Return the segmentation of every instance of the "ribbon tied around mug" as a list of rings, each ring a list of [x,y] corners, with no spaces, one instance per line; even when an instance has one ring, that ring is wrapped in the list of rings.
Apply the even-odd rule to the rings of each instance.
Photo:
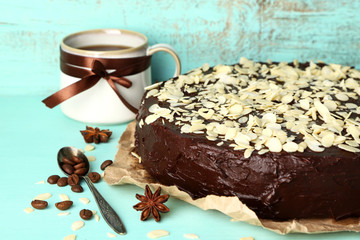
[[[61,71],[66,74],[73,77],[81,78],[80,80],[60,90],[46,98],[42,101],[47,107],[52,108],[72,97],[94,86],[101,79],[105,79],[124,105],[133,112],[136,113],[138,109],[131,105],[121,94],[116,87],[115,83],[127,88],[131,87],[132,83],[126,76],[137,74],[147,69],[150,65],[151,59],[151,55],[131,58],[97,58],[72,54],[64,51],[60,49],[61,56],[60,59],[60,63]],[[108,73],[106,69],[114,69],[114,72]]]

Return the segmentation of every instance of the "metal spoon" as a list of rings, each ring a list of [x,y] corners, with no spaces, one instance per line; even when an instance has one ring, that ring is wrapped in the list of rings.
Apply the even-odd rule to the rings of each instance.
[[[58,165],[65,175],[69,176],[69,174],[64,171],[62,167],[63,163],[63,158],[72,159],[72,156],[75,156],[83,160],[85,164],[85,168],[87,169],[86,173],[78,177],[82,177],[84,179],[92,193],[103,217],[108,224],[116,233],[124,235],[126,234],[126,229],[120,218],[110,205],[108,203],[97,190],[87,175],[89,168],[89,162],[86,156],[79,150],[73,147],[64,147],[59,150],[57,158]]]

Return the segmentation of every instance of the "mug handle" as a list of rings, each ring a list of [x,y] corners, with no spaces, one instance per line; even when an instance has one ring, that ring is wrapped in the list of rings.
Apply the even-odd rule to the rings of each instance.
[[[174,76],[172,77],[177,77],[181,72],[181,63],[179,58],[176,52],[170,45],[166,44],[156,44],[152,46],[150,46],[147,50],[147,55],[152,55],[157,52],[163,51],[168,53],[174,58],[176,66]]]

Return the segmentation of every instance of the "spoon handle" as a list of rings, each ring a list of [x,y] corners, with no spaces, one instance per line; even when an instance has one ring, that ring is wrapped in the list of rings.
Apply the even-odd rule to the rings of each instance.
[[[116,233],[124,235],[126,234],[126,230],[125,227],[120,218],[117,214],[109,204],[102,196],[97,190],[91,181],[88,176],[83,176],[84,179],[91,191],[94,197],[102,215],[105,220],[108,224]]]

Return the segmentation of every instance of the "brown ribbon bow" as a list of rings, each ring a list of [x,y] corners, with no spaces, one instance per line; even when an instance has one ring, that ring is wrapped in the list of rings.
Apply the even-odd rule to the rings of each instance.
[[[66,100],[92,87],[101,79],[105,79],[126,107],[134,113],[138,112],[136,108],[126,101],[117,89],[115,83],[129,89],[132,85],[131,81],[124,77],[125,76],[136,74],[146,70],[150,65],[151,56],[146,56],[130,58],[98,58],[88,57],[71,54],[61,50],[60,64],[62,72],[71,76],[81,78],[80,80],[62,89],[48,97],[42,101],[47,107],[52,108]],[[115,69],[115,71],[108,73],[105,69]],[[91,68],[90,71],[81,67]]]

